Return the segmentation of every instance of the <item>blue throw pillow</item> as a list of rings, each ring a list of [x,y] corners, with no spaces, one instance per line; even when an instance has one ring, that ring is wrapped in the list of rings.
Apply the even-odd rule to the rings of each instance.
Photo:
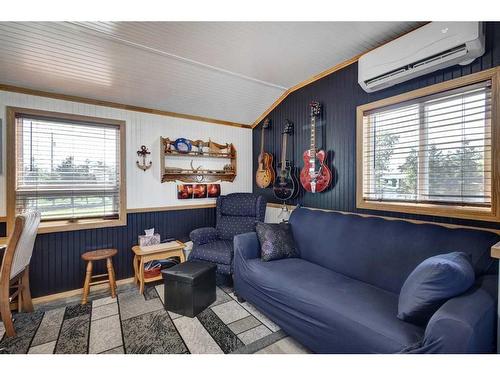
[[[474,284],[475,278],[474,270],[469,256],[462,252],[452,252],[454,253],[443,254],[431,257],[420,263],[408,277],[403,285],[399,296],[398,311],[397,317],[402,320],[421,325],[425,325],[437,309],[445,302],[449,299],[466,291]]]

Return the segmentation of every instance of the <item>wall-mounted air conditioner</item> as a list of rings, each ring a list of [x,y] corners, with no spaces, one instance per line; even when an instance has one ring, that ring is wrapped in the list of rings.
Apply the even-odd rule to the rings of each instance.
[[[366,92],[374,92],[431,72],[439,70],[456,64],[465,65],[469,64],[484,53],[484,37],[483,26],[481,22],[432,22],[367,53],[360,58],[358,64],[358,82]]]

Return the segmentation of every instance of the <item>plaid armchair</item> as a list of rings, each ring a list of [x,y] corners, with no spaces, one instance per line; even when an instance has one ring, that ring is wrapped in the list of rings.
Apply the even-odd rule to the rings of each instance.
[[[198,260],[210,262],[217,265],[217,273],[227,275],[232,275],[233,247],[233,239],[235,235],[248,232],[254,232],[256,221],[264,222],[267,200],[262,196],[249,193],[234,193],[225,196],[221,196],[217,199],[216,210],[217,217],[216,228],[206,227],[193,230],[190,234],[190,238],[193,242],[193,248],[189,258],[191,260]]]

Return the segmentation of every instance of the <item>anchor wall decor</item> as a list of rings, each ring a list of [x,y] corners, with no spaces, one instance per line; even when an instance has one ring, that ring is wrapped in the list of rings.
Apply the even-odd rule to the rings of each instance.
[[[137,155],[142,158],[141,163],[138,159],[136,162],[137,167],[144,171],[145,171],[151,167],[153,161],[149,161],[149,163],[146,162],[147,156],[151,154],[151,153],[145,145],[141,145],[143,146],[140,146],[140,150],[137,151]]]

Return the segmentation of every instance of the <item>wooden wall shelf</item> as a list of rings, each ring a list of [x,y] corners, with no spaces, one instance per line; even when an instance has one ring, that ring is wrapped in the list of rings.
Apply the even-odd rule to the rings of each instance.
[[[237,154],[233,144],[219,144],[210,140],[206,141],[196,140],[197,141],[188,140],[192,145],[192,150],[188,152],[179,152],[174,147],[175,140],[160,137],[160,150],[161,182],[178,181],[192,183],[202,183],[220,181],[226,181],[233,182],[236,176],[236,164]],[[193,164],[193,160],[202,159],[208,160],[227,159],[228,163],[216,168],[194,168]],[[191,159],[191,168],[182,167],[178,164],[174,165],[173,160],[168,160],[169,156],[187,160]]]
[[[186,153],[182,152],[174,151],[165,151],[165,155],[172,156],[178,156],[185,157],[189,156],[194,157],[204,157],[223,158],[232,159],[236,157],[236,156],[229,153],[223,153],[207,152],[191,151]]]

